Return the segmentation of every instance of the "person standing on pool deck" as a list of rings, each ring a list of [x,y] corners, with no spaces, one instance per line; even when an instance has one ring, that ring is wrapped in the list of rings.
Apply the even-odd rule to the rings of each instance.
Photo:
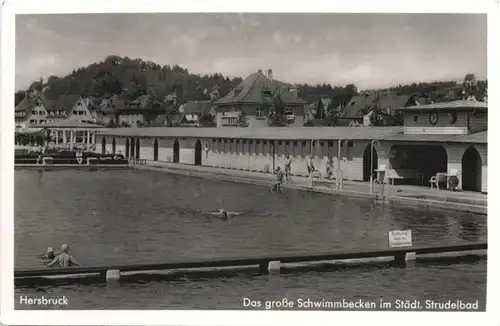
[[[285,179],[287,184],[290,184],[290,180],[291,168],[292,161],[289,153],[286,154],[285,167],[284,165]]]
[[[69,254],[69,247],[66,243],[61,246],[61,253],[54,258],[47,266],[47,267],[51,267],[57,263],[59,263],[59,266],[63,268],[67,268],[73,265],[79,265],[79,264],[73,256]]]
[[[284,173],[280,166],[278,166],[274,172],[275,175],[276,173],[276,182],[273,183],[272,188],[273,191],[280,191],[281,189],[281,185],[283,182],[284,177]]]
[[[313,183],[313,174],[316,170],[312,157],[313,156],[308,156],[307,161],[307,167],[309,175],[309,186],[312,187]]]

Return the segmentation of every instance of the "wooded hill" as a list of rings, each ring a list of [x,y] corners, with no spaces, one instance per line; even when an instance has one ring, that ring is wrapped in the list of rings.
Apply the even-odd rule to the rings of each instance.
[[[108,96],[116,95],[127,101],[132,101],[143,95],[150,95],[159,100],[163,100],[165,96],[175,91],[184,101],[209,100],[212,94],[217,93],[221,96],[225,95],[242,81],[242,78],[228,78],[219,73],[208,75],[191,74],[188,70],[177,65],[169,65],[161,66],[153,62],[113,55],[107,57],[104,61],[74,70],[65,77],[51,76],[46,80],[41,79],[32,83],[28,89],[16,92],[15,97],[16,106],[22,99],[27,91],[44,90],[47,98],[55,99],[64,94],[80,94],[85,97],[90,96],[101,98]],[[386,89],[372,90],[376,92],[415,95],[419,97],[426,97],[436,102],[463,98],[461,84],[453,81],[447,82],[415,83],[408,85],[400,85]],[[324,97],[332,98],[332,106],[336,107],[340,104],[346,104],[352,96],[357,94],[357,87],[353,84],[343,86],[297,84],[300,97],[309,103]],[[478,81],[476,85],[477,91],[484,91],[487,87],[487,81]],[[465,79],[474,77],[471,73]]]

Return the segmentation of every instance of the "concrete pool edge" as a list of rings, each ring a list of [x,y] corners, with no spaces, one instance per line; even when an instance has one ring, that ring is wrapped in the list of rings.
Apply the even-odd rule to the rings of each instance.
[[[429,208],[432,209],[444,209],[454,211],[480,214],[487,215],[487,205],[479,204],[470,204],[471,200],[461,201],[459,197],[455,201],[430,199],[424,198],[414,198],[406,196],[390,196],[378,194],[372,194],[358,191],[338,190],[319,186],[291,185],[285,184],[283,188],[334,195],[347,196],[354,198],[371,199],[378,203],[393,205],[400,205]],[[143,171],[155,171],[164,172],[172,174],[188,176],[239,183],[263,186],[269,187],[272,176],[263,175],[253,177],[238,175],[239,170],[231,170],[225,169],[217,172],[215,168],[209,167],[197,166],[197,171],[193,171],[189,166],[177,165],[173,168],[168,166],[134,165],[132,169]]]

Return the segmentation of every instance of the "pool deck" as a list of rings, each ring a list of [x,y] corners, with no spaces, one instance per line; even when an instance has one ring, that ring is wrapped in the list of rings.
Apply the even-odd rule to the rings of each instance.
[[[373,184],[373,194],[370,194],[370,186],[369,182],[344,181],[343,190],[336,190],[335,180],[314,178],[313,187],[308,186],[308,178],[300,176],[291,176],[291,184],[284,184],[283,188],[287,188],[336,195],[343,195],[358,198],[368,198],[380,203],[424,207],[482,214],[487,215],[487,195],[474,192],[454,192],[447,190],[439,190],[416,186],[398,186]],[[256,172],[232,169],[228,169],[182,164],[147,161],[145,165],[134,165],[134,169],[150,171],[163,171],[169,173],[250,184],[270,186],[271,182],[276,178],[270,173]]]

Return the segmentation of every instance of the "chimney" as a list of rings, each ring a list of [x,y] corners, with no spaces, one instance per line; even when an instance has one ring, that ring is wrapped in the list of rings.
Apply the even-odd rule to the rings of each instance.
[[[273,73],[271,69],[268,69],[267,74],[268,77],[272,80],[273,80]]]

